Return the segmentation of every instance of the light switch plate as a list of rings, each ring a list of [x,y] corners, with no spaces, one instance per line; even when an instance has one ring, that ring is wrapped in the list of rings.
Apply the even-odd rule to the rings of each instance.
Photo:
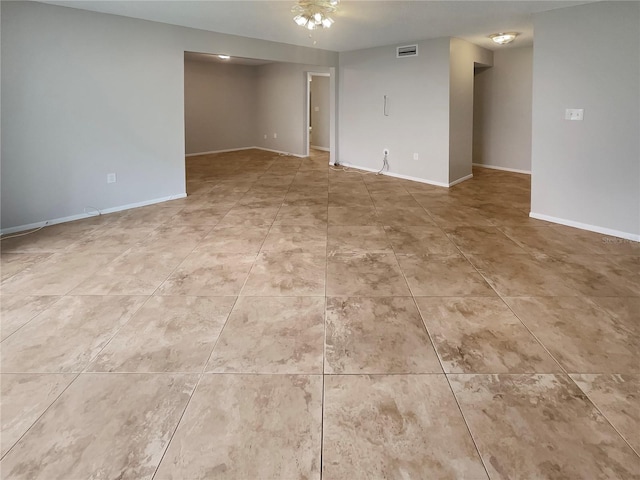
[[[578,121],[582,121],[584,117],[584,109],[566,109],[565,114],[565,120]]]

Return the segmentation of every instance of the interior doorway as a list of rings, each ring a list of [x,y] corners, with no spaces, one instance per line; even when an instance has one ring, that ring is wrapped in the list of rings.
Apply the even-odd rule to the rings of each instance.
[[[307,157],[312,149],[331,152],[331,137],[330,133],[331,125],[331,90],[330,85],[331,75],[327,73],[307,72],[306,102],[305,142]]]

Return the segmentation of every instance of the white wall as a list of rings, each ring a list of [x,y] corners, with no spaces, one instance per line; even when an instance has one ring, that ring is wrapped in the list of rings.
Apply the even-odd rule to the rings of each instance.
[[[311,145],[325,149],[329,149],[330,145],[330,135],[329,130],[330,114],[330,77],[317,76],[313,76],[310,85],[312,102],[310,115],[312,127],[312,137],[310,141]]]
[[[185,123],[186,153],[190,154],[254,146],[256,134],[257,85],[256,68],[252,66],[187,60],[185,64]]]
[[[258,95],[257,106],[257,137],[255,145],[259,147],[301,155],[305,155],[307,147],[305,143],[307,124],[307,94],[306,90],[307,72],[312,71],[328,74],[330,69],[318,66],[284,63],[273,63],[257,67]],[[278,138],[273,138],[276,133]]]
[[[209,32],[128,18],[30,2],[3,2],[1,6],[1,40],[2,228],[6,232],[16,227],[83,214],[85,206],[109,209],[184,194],[184,52],[227,53],[234,56],[329,66],[336,65],[337,53]],[[117,173],[118,183],[106,185],[106,173]]]
[[[493,61],[493,52],[457,38],[450,38],[450,94],[449,135],[449,183],[453,183],[469,177],[472,173],[474,90],[474,65],[491,66]]]
[[[339,163],[380,170],[383,160],[383,148],[390,148],[389,158],[390,172],[445,185],[449,180],[448,160],[449,156],[449,38],[440,38],[432,40],[419,42],[419,53],[418,57],[396,58],[396,46],[390,46],[340,53],[339,104]],[[388,95],[389,106],[388,117],[383,114],[383,96]],[[413,153],[418,153],[420,160],[413,160]]]
[[[501,49],[494,51],[492,68],[480,69],[475,75],[473,163],[527,172],[531,171],[531,124],[533,65],[533,47],[522,47]]]
[[[604,2],[551,11],[536,15],[534,21],[536,39],[533,58],[532,193],[532,215],[602,231],[608,231],[632,238],[640,238],[640,81],[640,4],[636,2]],[[584,108],[583,122],[564,120],[565,108]]]

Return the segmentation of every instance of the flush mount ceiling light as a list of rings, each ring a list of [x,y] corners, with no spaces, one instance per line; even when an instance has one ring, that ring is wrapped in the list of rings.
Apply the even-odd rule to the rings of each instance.
[[[314,30],[318,28],[330,28],[334,21],[329,15],[335,12],[340,0],[299,0],[297,4],[290,11],[295,14],[294,20],[297,24],[310,30]]]
[[[512,42],[519,34],[515,32],[507,32],[503,33],[496,33],[489,36],[490,39],[495,43],[500,45],[504,45]]]
[[[231,58],[230,57],[229,55],[225,55],[221,54],[216,56],[219,56],[217,57],[223,60],[227,60]]]

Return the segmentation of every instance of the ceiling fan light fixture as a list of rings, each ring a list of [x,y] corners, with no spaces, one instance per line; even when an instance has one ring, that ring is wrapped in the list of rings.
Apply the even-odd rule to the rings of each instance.
[[[494,33],[488,37],[495,43],[501,45],[505,45],[512,42],[519,34],[516,32],[503,32],[499,33]]]
[[[295,23],[310,30],[314,30],[317,28],[330,28],[334,21],[329,15],[337,10],[339,0],[298,0],[297,4],[292,7],[291,12],[295,14],[294,19]]]

